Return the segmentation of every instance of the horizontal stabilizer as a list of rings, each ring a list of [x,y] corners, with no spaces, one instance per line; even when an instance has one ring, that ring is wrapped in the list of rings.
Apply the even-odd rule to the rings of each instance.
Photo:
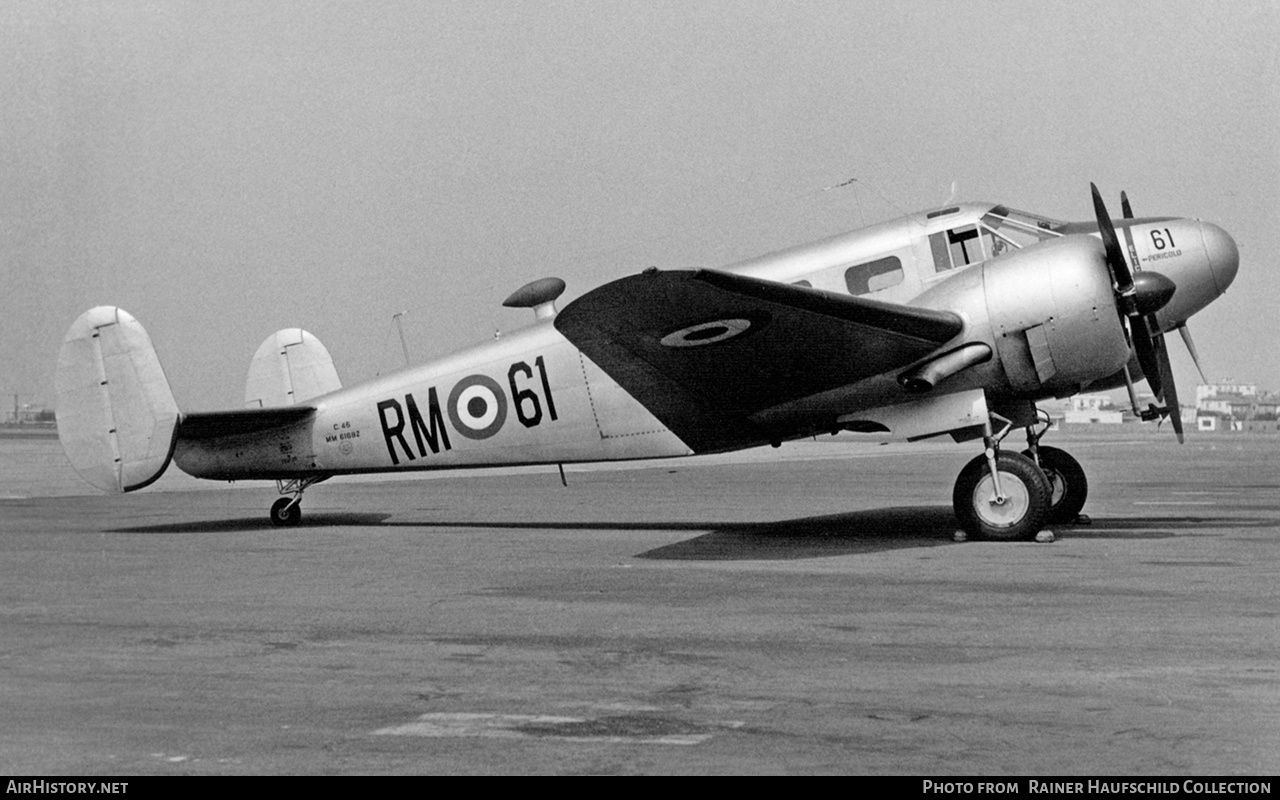
[[[257,349],[250,366],[246,382],[245,405],[252,408],[270,408],[294,405],[341,389],[341,384],[327,348],[315,336],[299,328],[282,329],[267,337]]]
[[[317,410],[311,406],[289,406],[280,408],[244,409],[216,412],[208,412],[183,414],[178,431],[178,438],[185,441],[205,440],[231,436],[254,434],[291,425],[309,419]]]
[[[70,463],[84,480],[102,491],[125,492],[146,487],[164,472],[172,455],[179,412],[150,339],[139,322],[122,309],[101,305],[83,314],[71,326],[61,346],[56,374],[56,410],[59,437]]]

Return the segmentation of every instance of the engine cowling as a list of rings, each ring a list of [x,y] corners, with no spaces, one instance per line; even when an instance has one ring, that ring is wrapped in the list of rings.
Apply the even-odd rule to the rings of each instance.
[[[1013,391],[1025,397],[1067,396],[1121,369],[1128,361],[1130,352],[1127,338],[1117,310],[1103,245],[1092,237],[1069,236],[987,262],[982,267],[987,310],[997,356]]]

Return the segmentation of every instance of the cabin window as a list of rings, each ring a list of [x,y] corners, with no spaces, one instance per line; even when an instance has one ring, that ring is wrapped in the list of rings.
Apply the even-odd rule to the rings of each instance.
[[[895,286],[903,282],[904,274],[900,259],[896,255],[849,267],[845,272],[845,280],[849,292],[854,295],[862,295]]]

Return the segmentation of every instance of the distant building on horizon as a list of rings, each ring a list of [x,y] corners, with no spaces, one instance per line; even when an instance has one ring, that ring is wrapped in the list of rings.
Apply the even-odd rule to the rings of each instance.
[[[1243,432],[1250,433],[1280,433],[1280,393],[1259,390],[1258,384],[1227,382],[1198,385],[1196,393],[1196,428],[1201,431]]]
[[[1081,394],[1070,397],[1070,403],[1064,410],[1064,422],[1070,424],[1121,424],[1124,420],[1124,415],[1122,411],[1114,406],[1113,398],[1106,394]]]
[[[40,407],[27,405],[7,411],[1,423],[8,425],[14,425],[51,424],[55,422],[55,414],[53,410]]]

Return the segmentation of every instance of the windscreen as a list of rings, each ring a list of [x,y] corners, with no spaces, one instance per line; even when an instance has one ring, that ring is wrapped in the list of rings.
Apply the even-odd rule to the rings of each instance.
[[[992,256],[997,256],[1012,249],[1018,249],[1060,236],[1052,229],[1063,223],[1026,212],[1014,210],[1004,206],[996,206],[981,219],[981,226],[992,235]]]

